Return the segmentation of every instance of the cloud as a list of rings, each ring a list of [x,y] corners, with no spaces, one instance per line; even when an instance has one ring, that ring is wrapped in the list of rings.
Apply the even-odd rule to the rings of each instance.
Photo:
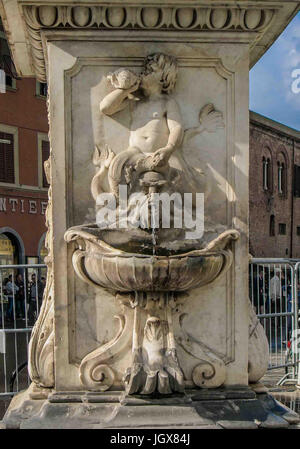
[[[297,15],[264,56],[260,60],[250,72],[250,109],[296,129],[300,129],[300,93],[297,94],[292,91],[292,84],[294,80],[291,73],[296,69],[300,69],[300,12]]]

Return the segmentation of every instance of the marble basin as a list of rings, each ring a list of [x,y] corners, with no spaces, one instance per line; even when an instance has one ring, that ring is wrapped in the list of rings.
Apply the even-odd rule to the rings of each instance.
[[[234,230],[226,231],[203,249],[195,249],[182,253],[178,252],[174,254],[162,255],[143,254],[142,252],[129,252],[123,249],[119,249],[105,242],[104,239],[109,240],[107,232],[92,226],[77,226],[69,229],[65,234],[65,241],[75,243],[77,247],[73,253],[72,262],[77,275],[84,281],[95,286],[107,288],[116,291],[128,292],[135,291],[152,291],[156,292],[173,291],[183,291],[206,285],[213,281],[228,270],[232,262],[232,253],[229,247],[231,241],[237,239],[239,234]]]

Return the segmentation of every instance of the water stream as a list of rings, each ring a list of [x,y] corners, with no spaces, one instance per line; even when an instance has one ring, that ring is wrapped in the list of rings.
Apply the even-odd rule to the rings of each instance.
[[[149,198],[149,207],[150,225],[152,233],[152,249],[153,255],[156,255],[157,235],[157,230],[159,226],[159,223],[157,223],[157,213],[155,205],[156,204],[151,201],[152,200],[152,196],[150,193]]]
[[[156,253],[156,247],[157,241],[156,230],[154,226],[152,229],[152,241],[153,249],[152,247],[153,253],[153,257]]]

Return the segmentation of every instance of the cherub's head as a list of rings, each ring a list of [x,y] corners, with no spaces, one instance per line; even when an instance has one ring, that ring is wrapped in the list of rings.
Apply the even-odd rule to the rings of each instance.
[[[156,53],[150,55],[145,58],[144,63],[144,69],[142,73],[142,79],[146,78],[150,75],[155,74],[159,77],[158,81],[161,85],[162,92],[169,93],[174,89],[176,81],[178,69],[176,60],[174,57],[160,53]]]

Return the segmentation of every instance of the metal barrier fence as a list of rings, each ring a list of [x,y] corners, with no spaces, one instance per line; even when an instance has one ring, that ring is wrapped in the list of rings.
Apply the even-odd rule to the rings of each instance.
[[[32,265],[0,265],[0,397],[5,396],[12,395],[21,390],[26,388],[30,383],[27,367],[28,353],[28,346],[31,332],[40,310],[43,297],[43,292],[45,287],[47,267],[43,264],[36,264]]]
[[[299,357],[295,345],[291,345],[292,337],[297,335],[300,304],[300,261],[281,259],[261,259],[253,258],[249,266],[249,296],[259,319],[265,330],[269,343],[269,370],[284,369],[283,375],[278,383],[282,384],[288,381],[297,382]],[[0,265],[0,397],[12,395],[25,388],[30,384],[27,368],[28,352],[28,346],[31,332],[40,310],[46,278],[47,265],[39,264],[33,265]]]
[[[298,367],[299,360],[296,339],[298,332],[298,326],[300,299],[300,279],[299,274],[300,262],[295,260],[281,259],[261,259],[253,258],[250,263],[249,270],[249,297],[260,321],[264,328],[269,342],[269,370],[284,368],[282,377],[277,384],[282,384],[288,381],[297,383]]]

